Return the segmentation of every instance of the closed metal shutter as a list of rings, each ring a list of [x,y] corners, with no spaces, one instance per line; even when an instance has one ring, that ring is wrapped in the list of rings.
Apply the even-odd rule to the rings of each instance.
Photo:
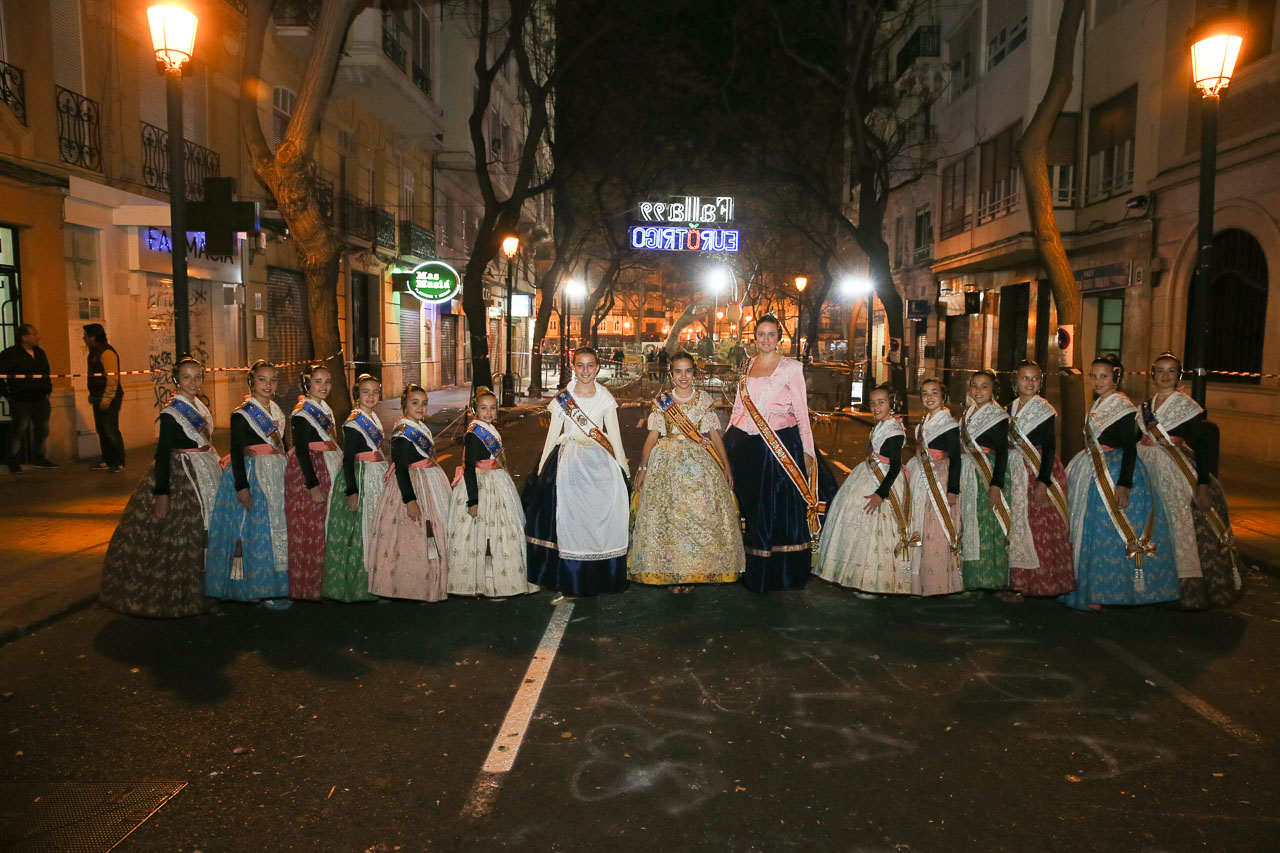
[[[402,295],[399,319],[401,346],[402,376],[405,384],[421,384],[421,313],[420,304],[412,296]]]
[[[441,386],[449,386],[457,384],[457,355],[458,317],[454,315],[442,315],[440,319],[441,363]]]
[[[268,359],[278,365],[288,365],[280,368],[276,400],[286,412],[291,411],[300,393],[299,375],[305,365],[300,363],[314,358],[304,277],[300,272],[268,266]]]

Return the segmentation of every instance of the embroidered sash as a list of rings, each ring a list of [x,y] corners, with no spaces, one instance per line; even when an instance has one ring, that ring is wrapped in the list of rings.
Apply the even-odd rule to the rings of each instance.
[[[970,418],[967,411],[960,423],[960,427],[962,443],[977,467],[984,484],[989,490],[994,472],[986,455],[970,434],[968,426]],[[1004,545],[1008,545],[1008,536],[1012,525],[1009,505],[1002,490],[995,511],[995,515],[1005,537]],[[1001,414],[1005,414],[1003,410],[999,410]]]
[[[1097,413],[1097,403],[1094,412],[1090,412],[1090,420],[1086,422],[1083,432],[1094,470],[1096,486],[1116,530],[1125,544],[1126,556],[1135,562],[1134,585],[1136,591],[1145,591],[1145,577],[1143,569],[1143,560],[1147,556],[1156,554],[1156,545],[1151,540],[1154,534],[1155,498],[1151,497],[1150,508],[1144,531],[1141,535],[1136,534],[1128,518],[1116,502],[1115,484],[1107,467],[1101,446],[1093,429],[1092,420]]]
[[[1151,399],[1142,404],[1141,411],[1145,430],[1155,443],[1162,448],[1173,461],[1186,480],[1193,496],[1198,486],[1198,479],[1186,456],[1173,442],[1172,438],[1160,421]],[[1239,568],[1239,557],[1233,533],[1216,509],[1211,506],[1205,515],[1214,534],[1230,557],[1236,588],[1240,587]]]
[[[917,426],[917,456],[921,461],[929,491],[930,503],[940,520],[957,568],[962,567],[962,545],[961,536],[951,515],[949,503],[939,481],[934,462],[929,450],[925,432],[925,422]]]
[[[745,409],[755,424],[762,438],[775,459],[783,469],[806,503],[806,519],[811,538],[811,547],[816,550],[821,530],[821,516],[826,510],[826,505],[818,498],[817,469],[816,461],[807,483],[803,470],[783,445],[777,435],[767,422],[750,397],[747,388],[747,382],[745,374],[739,385],[739,393]]]
[[[903,501],[899,501],[898,497],[890,487],[888,499],[899,533],[899,541],[894,550],[895,557],[900,563],[904,572],[909,575],[911,571],[911,547],[921,547],[921,538],[918,532],[913,533],[910,529],[910,522],[912,511],[910,485],[905,478],[905,471],[900,470],[903,480]],[[878,486],[884,484],[886,477],[881,468],[881,464],[887,464],[886,458],[878,455],[873,447],[868,446],[867,465],[876,478]]]
[[[1034,481],[1039,475],[1042,458],[1038,450],[1029,440],[1014,417],[1010,419],[1012,428],[1009,434],[1011,443],[1020,451],[1026,463],[1031,468],[1031,476]],[[1056,479],[1050,476],[1050,482],[1047,487],[1050,498],[1056,508],[1065,522],[1069,523],[1069,516],[1067,500],[1065,494]]]
[[[280,433],[280,427],[276,420],[250,396],[237,409],[249,422],[259,436],[279,450],[283,451],[282,439]]]
[[[380,424],[376,419],[357,408],[350,413],[347,419],[348,424],[354,423],[357,428],[369,439],[375,450],[381,447],[385,437]]]
[[[584,433],[596,442],[612,456],[614,455],[614,449],[608,438],[582,409],[566,387],[556,395],[555,401],[560,404],[566,416]]]
[[[211,447],[212,424],[210,418],[205,415],[207,411],[177,396],[173,396],[162,412],[168,412],[174,418],[185,434],[203,448]]]
[[[332,439],[335,426],[334,420],[325,409],[309,398],[303,398],[292,412],[292,416],[302,415],[309,419],[327,438]]]
[[[721,468],[725,470],[725,463],[716,452],[710,439],[703,435],[691,421],[681,408],[673,393],[664,390],[655,397],[655,403],[665,416],[669,427],[674,426],[687,438],[701,445],[712,457]]]
[[[398,423],[393,432],[393,437],[403,437],[409,440],[423,457],[430,458],[434,448],[434,443],[429,431],[420,428],[407,421],[403,420]]]
[[[471,421],[466,432],[476,436],[495,459],[503,452],[503,446],[500,438],[490,427],[479,421]]]

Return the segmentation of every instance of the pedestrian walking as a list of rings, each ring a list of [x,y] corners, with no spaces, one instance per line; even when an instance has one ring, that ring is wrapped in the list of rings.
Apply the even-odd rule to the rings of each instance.
[[[912,526],[912,503],[915,497],[902,471],[901,457],[906,437],[902,422],[894,413],[894,393],[891,386],[883,384],[872,390],[869,398],[875,425],[871,433],[865,459],[853,469],[838,491],[825,521],[814,574],[830,582],[855,589],[868,598],[881,594],[911,594],[912,589],[913,550],[919,547],[920,535]]]
[[[311,365],[301,374],[300,385],[303,395],[291,414],[292,446],[288,454],[285,475],[285,509],[289,547],[288,557],[290,597],[294,599],[320,600],[331,489],[335,474],[342,463],[343,455],[337,441],[337,428],[333,411],[326,401],[333,385],[330,369],[323,365]]]
[[[242,601],[262,601],[270,609],[287,609],[289,589],[287,525],[285,510],[285,479],[286,457],[284,443],[285,415],[273,399],[277,385],[277,367],[261,359],[250,368],[246,380],[251,393],[230,417],[231,450],[223,471],[210,522],[209,542],[206,557],[206,593],[215,598]]]
[[[803,588],[810,575],[813,549],[817,546],[826,504],[835,491],[834,477],[816,458],[808,411],[806,386],[801,363],[777,352],[781,323],[770,313],[758,318],[754,331],[759,354],[749,362],[741,380],[724,439],[738,504],[744,521],[745,569],[741,582],[755,592]]]
[[[538,591],[539,587],[527,581],[527,558],[524,531],[525,520],[519,494],[505,465],[502,438],[494,423],[498,412],[497,399],[489,388],[482,386],[477,389],[473,403],[475,417],[470,421],[463,440],[463,465],[456,470],[448,521],[449,594],[500,598]]]
[[[1138,457],[1138,409],[1118,388],[1125,372],[1119,359],[1109,355],[1094,360],[1088,375],[1096,396],[1084,426],[1085,447],[1067,466],[1069,505],[1077,588],[1059,599],[1072,608],[1100,610],[1104,605],[1136,605],[1178,600],[1180,596],[1172,538],[1164,508],[1155,497],[1145,463]]]
[[[108,341],[104,327],[97,323],[83,325],[83,340],[88,349],[87,365],[89,402],[93,412],[95,429],[99,438],[102,458],[91,470],[122,471],[126,461],[124,442],[119,426],[119,417],[123,401],[120,373],[120,361],[118,353]]]
[[[343,461],[332,485],[328,516],[321,596],[345,602],[368,601],[376,598],[369,593],[368,567],[374,525],[389,463],[382,450],[385,436],[382,424],[375,410],[381,399],[381,382],[371,375],[363,374],[356,379],[354,407],[343,426]]]
[[[7,452],[9,474],[22,474],[22,448],[29,429],[31,433],[30,463],[33,467],[50,469],[59,467],[47,458],[47,443],[51,410],[50,399],[52,389],[50,365],[45,351],[39,346],[41,336],[35,326],[26,322],[17,328],[18,342],[0,352],[0,396],[4,396],[9,404],[10,419]]]
[[[205,553],[208,527],[222,471],[212,440],[213,424],[211,414],[200,398],[205,368],[200,361],[188,355],[177,360],[170,377],[176,389],[158,418],[159,434],[154,458],[130,498],[109,543],[103,568],[100,600],[109,607],[124,614],[160,618],[172,618],[206,613],[211,603],[205,595]]]
[[[986,370],[978,370],[970,376],[969,393],[972,403],[960,420],[960,436],[964,452],[961,499],[964,586],[966,590],[1006,590],[1009,585],[1009,535],[1010,519],[1006,480],[1008,461],[1008,414],[994,399],[996,382],[994,374]]]
[[[919,392],[924,413],[915,433],[915,454],[906,467],[913,492],[911,529],[920,532],[921,544],[912,553],[912,594],[924,596],[951,594],[963,590],[960,498],[962,469],[959,426],[947,407],[947,388],[939,378],[929,378],[920,383]]]
[[[670,358],[669,354],[664,346],[657,349],[657,359],[659,379],[664,379],[668,373]]]
[[[573,597],[622,592],[629,586],[626,573],[628,543],[629,503],[625,471],[629,470],[623,449],[617,415],[617,404],[610,392],[595,380],[600,366],[596,349],[585,345],[574,352],[574,380],[558,393],[549,407],[551,422],[536,472],[527,481],[524,494],[528,581],[559,593],[554,604]]]
[[[1041,367],[1033,361],[1023,361],[1015,375],[1017,397],[1009,405],[1010,462],[1008,467],[1011,523],[1009,555],[1011,595],[1054,596],[1070,592],[1075,586],[1065,471],[1057,456],[1055,431],[1057,412],[1040,393],[1043,377]]]
[[[1169,520],[1172,533],[1182,607],[1194,610],[1231,605],[1242,595],[1241,561],[1231,527],[1228,508],[1222,486],[1211,472],[1211,460],[1217,456],[1216,433],[1206,421],[1204,410],[1181,389],[1182,365],[1178,356],[1168,352],[1161,354],[1150,367],[1155,392],[1141,407],[1142,438],[1137,450],[1151,477],[1151,482]]]
[[[629,579],[645,584],[672,585],[672,592],[692,592],[690,584],[727,583],[739,580],[745,568],[745,556],[732,480],[712,396],[692,386],[697,371],[693,355],[682,351],[670,359],[673,387],[656,395],[647,421],[648,431],[635,481],[638,499],[630,557]]]

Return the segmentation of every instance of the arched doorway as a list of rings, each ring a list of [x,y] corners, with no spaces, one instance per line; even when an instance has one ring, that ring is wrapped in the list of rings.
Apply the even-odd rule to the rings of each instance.
[[[1267,261],[1262,247],[1256,238],[1245,230],[1232,228],[1224,230],[1215,235],[1213,242],[1213,261],[1210,289],[1210,330],[1205,362],[1212,381],[1259,384],[1258,376],[1231,376],[1221,372],[1261,373],[1269,283]],[[1192,305],[1189,299],[1186,353],[1191,353]]]

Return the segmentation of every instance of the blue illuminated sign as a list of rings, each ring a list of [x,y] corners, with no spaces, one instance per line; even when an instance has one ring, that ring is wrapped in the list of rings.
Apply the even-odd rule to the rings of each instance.
[[[735,229],[705,228],[691,228],[683,226],[643,225],[633,225],[629,227],[630,244],[633,249],[642,250],[677,251],[739,252],[739,231]]]

